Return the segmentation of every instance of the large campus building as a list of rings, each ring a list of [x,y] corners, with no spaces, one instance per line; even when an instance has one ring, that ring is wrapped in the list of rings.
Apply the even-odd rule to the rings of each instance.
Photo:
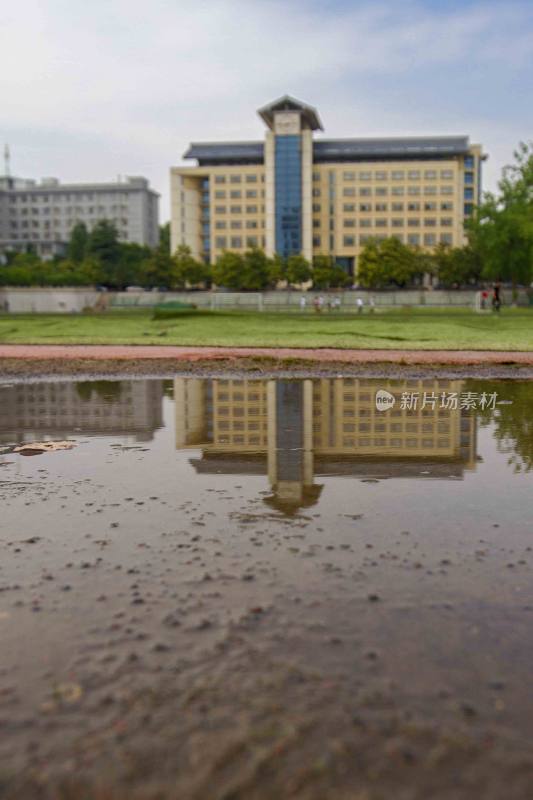
[[[316,503],[321,489],[314,477],[338,475],[355,478],[412,477],[434,479],[457,479],[476,467],[476,415],[457,407],[442,407],[440,403],[403,409],[400,402],[386,414],[376,409],[376,380],[351,378],[292,380],[192,379],[174,378],[174,392],[177,449],[201,450],[201,458],[194,457],[190,463],[201,474],[267,474],[273,493],[268,503],[289,511]],[[399,401],[403,392],[439,397],[450,394],[461,395],[465,382],[445,379],[381,380],[378,388],[387,390]]]
[[[470,143],[467,136],[445,136],[359,139],[325,139],[316,134],[324,129],[316,109],[287,95],[257,111],[267,127],[264,141],[192,143],[183,158],[196,160],[196,165],[171,168],[171,234],[173,250],[180,244],[188,244],[195,256],[213,264],[224,250],[242,251],[254,246],[263,247],[269,256],[303,254],[309,261],[316,255],[330,255],[352,275],[357,272],[357,257],[367,240],[396,236],[404,243],[431,249],[441,242],[453,246],[464,244],[464,220],[471,215],[481,193],[482,146]]]
[[[142,177],[129,177],[115,182],[62,184],[55,178],[45,178],[38,182],[32,179],[21,179],[7,175],[0,178],[0,256],[7,251],[25,252],[30,248],[44,259],[65,255],[72,228],[79,222],[84,222],[89,230],[100,220],[106,219],[114,223],[120,240],[153,247],[157,246],[159,239],[158,194],[149,187],[148,180]]]

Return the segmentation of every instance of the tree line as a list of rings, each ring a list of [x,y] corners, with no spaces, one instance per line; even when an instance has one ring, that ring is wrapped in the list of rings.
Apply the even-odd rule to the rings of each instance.
[[[101,219],[90,232],[83,223],[76,224],[72,230],[65,257],[42,262],[33,252],[7,254],[7,262],[0,266],[0,285],[27,286],[67,286],[101,285],[111,289],[122,289],[130,285],[171,289],[208,288],[213,284],[236,291],[312,285],[316,289],[342,288],[351,285],[354,279],[329,256],[319,255],[310,262],[301,255],[268,257],[260,248],[252,248],[244,253],[224,251],[212,266],[194,258],[189,248],[183,245],[171,254],[169,223],[161,227],[159,247],[152,249],[137,244],[120,242],[114,223]],[[404,244],[397,238],[369,239],[358,257],[356,282],[359,286],[373,289],[406,287],[420,285],[424,275],[431,275],[434,284],[446,288],[478,285],[482,281],[499,281],[529,286],[533,280],[533,144],[521,143],[515,154],[515,163],[504,168],[497,193],[487,193],[466,225],[467,244],[463,247],[452,247],[441,244],[431,251]]]

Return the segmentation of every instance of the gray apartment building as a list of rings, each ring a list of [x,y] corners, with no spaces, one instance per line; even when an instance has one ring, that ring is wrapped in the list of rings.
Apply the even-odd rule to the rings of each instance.
[[[116,225],[121,241],[154,247],[158,244],[159,232],[158,202],[160,196],[149,187],[149,181],[143,177],[129,177],[115,182],[82,184],[63,184],[54,178],[44,178],[40,181],[5,176],[0,178],[0,256],[8,250],[25,252],[29,244],[41,258],[49,259],[57,255],[64,255],[72,227],[79,222],[84,222],[89,230],[100,220],[107,219]]]

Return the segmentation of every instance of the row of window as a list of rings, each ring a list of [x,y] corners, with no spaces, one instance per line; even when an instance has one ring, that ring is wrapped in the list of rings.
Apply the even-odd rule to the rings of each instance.
[[[265,247],[265,239],[263,236],[261,239],[257,236],[249,236],[245,237],[237,236],[230,237],[222,236],[215,236],[215,248],[220,249],[224,249],[228,247],[232,249],[240,249],[244,247],[248,248],[262,246],[260,247]]]
[[[60,203],[76,201],[77,202],[92,202],[95,198],[95,193],[85,193],[77,192],[73,194],[68,194],[53,193],[52,195],[31,193],[14,195],[10,196],[10,204],[31,202],[34,203],[38,202],[47,203],[51,201]],[[96,198],[100,199],[115,200],[128,200],[131,194],[124,192],[109,192],[96,193]]]
[[[432,185],[423,187],[417,186],[395,186],[391,187],[390,194],[393,196],[402,196],[406,195],[413,196],[434,196],[440,193],[440,195],[451,195],[455,192],[453,185],[444,185],[439,187]],[[358,191],[355,187],[343,187],[342,194],[343,197],[353,197],[388,196],[389,192],[388,187],[376,187],[373,189],[370,187],[359,187]],[[321,197],[321,189],[315,188],[312,191],[313,197]]]
[[[394,170],[390,172],[380,170],[375,172],[367,171],[344,171],[342,175],[342,179],[347,182],[356,180],[365,181],[375,180],[379,181],[392,180],[405,180],[406,176],[408,180],[434,180],[438,178],[446,180],[454,179],[454,171],[451,169],[444,169],[439,171],[434,169],[423,170]],[[321,172],[315,172],[313,175],[313,181],[319,181],[321,177]]]
[[[244,226],[242,220],[234,220],[230,221],[229,226],[225,220],[217,220],[215,223],[215,229],[220,230],[224,230],[228,227],[233,230],[237,230],[243,227],[247,229],[256,229],[259,227],[264,227],[263,221],[259,222],[255,220],[246,220]]]
[[[416,233],[409,233],[405,236],[404,234],[394,233],[393,236],[401,242],[414,246],[418,246],[422,245],[429,247],[436,246],[437,242],[451,246],[453,243],[453,235],[450,233],[442,233],[438,236],[434,233],[424,233],[423,235]],[[390,237],[385,234],[377,234],[373,235],[363,234],[358,237],[354,235],[347,235],[343,236],[343,247],[347,248],[356,247],[358,243],[360,247],[373,240],[378,241],[382,241]],[[313,245],[314,249],[322,247],[322,237],[319,235],[313,235]]]
[[[356,227],[356,222],[359,227],[367,228],[372,227],[385,227],[389,226],[396,227],[403,227],[407,224],[408,227],[436,227],[439,222],[442,227],[453,227],[453,218],[449,217],[442,217],[438,220],[433,217],[422,218],[416,217],[405,220],[404,218],[377,218],[373,220],[367,218],[363,218],[358,220],[351,218],[344,219],[343,224],[343,228],[352,228]],[[320,220],[313,220],[313,227],[317,228],[320,227]]]
[[[237,173],[238,174],[222,175],[214,175],[214,182],[217,184],[223,184],[227,183],[236,184],[240,184],[241,182],[250,183],[258,183],[258,178],[257,174],[248,174],[244,175]],[[260,178],[261,182],[264,182],[264,175],[261,175]]]
[[[437,211],[439,204],[434,201],[427,201],[423,203],[417,202],[409,202],[405,204],[402,202],[394,202],[390,204],[390,210],[394,212],[402,212],[405,210],[413,212],[422,210],[425,211]],[[389,210],[389,205],[386,203],[376,203],[373,205],[370,203],[362,203],[358,204],[350,203],[345,203],[343,206],[343,213],[354,213],[358,210],[361,212],[369,212],[373,211],[381,212],[385,212]],[[440,211],[453,211],[453,202],[449,201],[444,201],[440,203]],[[321,213],[321,204],[313,204],[312,209],[314,213]],[[335,213],[333,208],[331,214]]]
[[[23,217],[31,215],[36,216],[49,216],[51,213],[57,216],[70,213],[85,214],[103,214],[111,212],[128,212],[129,208],[128,205],[120,204],[115,204],[108,207],[102,205],[85,207],[81,206],[68,206],[64,208],[55,207],[49,207],[41,208],[33,206],[30,208],[26,207],[19,210],[13,209],[10,212],[12,217],[22,216]]]
[[[218,205],[214,208],[215,214],[222,214],[229,213],[242,214],[243,207],[240,205],[222,206]],[[245,213],[250,214],[257,214],[259,206],[255,205],[245,205]],[[261,206],[261,212],[264,213],[264,206]]]
[[[229,199],[241,199],[243,196],[242,190],[233,190],[229,191]],[[245,198],[257,198],[259,195],[258,190],[254,189],[250,189],[245,191]],[[215,190],[214,195],[216,199],[226,199],[227,195],[226,190]],[[266,196],[264,190],[261,190],[260,196],[262,197]]]

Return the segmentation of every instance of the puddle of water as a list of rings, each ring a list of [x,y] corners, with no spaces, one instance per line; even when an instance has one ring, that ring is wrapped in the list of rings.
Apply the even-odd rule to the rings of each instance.
[[[156,683],[171,661],[174,670],[201,669],[216,653],[218,670],[235,632],[252,611],[264,620],[261,627],[245,634],[270,658],[286,659],[337,679],[354,692],[380,693],[412,714],[442,725],[448,720],[526,738],[532,735],[533,701],[530,693],[533,542],[533,383],[508,381],[335,379],[253,380],[176,378],[172,381],[154,380],[31,383],[0,386],[0,634],[0,712],[12,727],[3,754],[25,768],[26,720],[38,729],[55,685],[73,679],[92,700],[133,680],[129,670],[114,671],[117,664],[142,662],[142,678]],[[74,448],[27,457],[13,450],[21,443],[73,440]],[[91,711],[81,703],[75,720],[80,732],[90,725]],[[54,760],[62,745],[51,736],[47,758]],[[384,410],[376,409],[377,392],[388,395]]]

